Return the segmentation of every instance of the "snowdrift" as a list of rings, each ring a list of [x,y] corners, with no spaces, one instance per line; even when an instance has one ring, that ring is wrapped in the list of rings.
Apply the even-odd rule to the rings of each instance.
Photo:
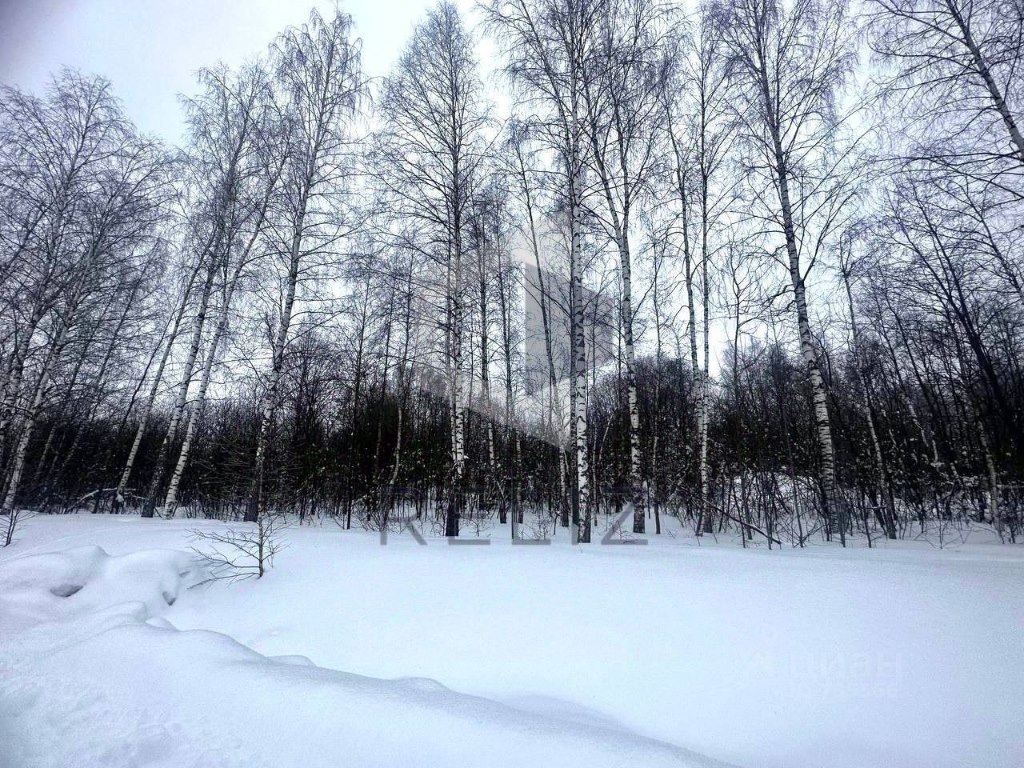
[[[591,768],[637,766],[707,767],[724,765],[673,746],[632,734],[611,723],[552,705],[542,714],[452,691],[432,679],[383,680],[320,668],[302,656],[266,657],[220,633],[201,630],[179,631],[162,615],[189,586],[202,579],[189,553],[166,550],[143,551],[114,558],[98,547],[81,547],[61,553],[29,556],[0,564],[0,765],[4,768],[108,768],[152,766],[210,768],[378,766],[547,766]]]
[[[143,551],[112,558],[99,546],[86,546],[59,552],[19,558],[0,566],[0,629],[11,630],[41,622],[86,615],[105,608],[127,603],[139,603],[146,616],[157,616],[167,607],[174,604],[183,588],[195,583],[200,578],[192,555],[186,552],[163,550]]]

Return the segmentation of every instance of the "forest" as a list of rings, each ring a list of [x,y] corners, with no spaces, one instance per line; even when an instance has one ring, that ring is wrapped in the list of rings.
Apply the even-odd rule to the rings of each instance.
[[[983,527],[1006,543],[1021,536],[1024,477],[1024,4],[991,0],[710,0],[689,7],[659,0],[482,0],[469,14],[442,0],[415,25],[391,73],[378,79],[363,72],[359,31],[346,12],[318,13],[270,41],[264,55],[233,68],[211,61],[181,100],[188,131],[179,143],[143,134],[103,76],[64,68],[41,93],[0,86],[0,543],[9,544],[26,513],[107,513],[260,522],[272,516],[378,531],[416,523],[443,537],[564,538],[595,544],[613,523],[624,537],[661,535],[669,520],[696,536],[735,535],[743,544],[769,547],[953,535]]]

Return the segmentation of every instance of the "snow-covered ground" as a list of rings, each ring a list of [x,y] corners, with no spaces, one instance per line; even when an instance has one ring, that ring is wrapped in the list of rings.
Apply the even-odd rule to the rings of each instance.
[[[161,766],[300,766],[709,766],[717,760],[749,767],[976,766],[1018,768],[1024,761],[1024,548],[978,544],[950,549],[903,543],[880,549],[747,550],[679,537],[651,538],[649,546],[514,546],[496,538],[490,546],[418,545],[410,535],[392,535],[384,548],[376,534],[325,527],[289,529],[275,568],[262,580],[188,588],[202,577],[189,553],[191,529],[220,527],[217,523],[83,515],[28,519],[13,546],[0,552],[0,764],[3,768]]]

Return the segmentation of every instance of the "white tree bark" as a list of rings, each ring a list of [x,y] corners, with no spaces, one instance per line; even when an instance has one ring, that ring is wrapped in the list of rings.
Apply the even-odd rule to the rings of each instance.
[[[25,466],[28,447],[36,425],[49,385],[53,363],[63,348],[67,334],[67,324],[62,322],[58,336],[51,345],[36,384],[32,400],[23,425],[21,434],[13,456],[11,472],[3,502],[0,506],[0,515],[8,515],[8,526],[5,538],[4,547],[11,544],[17,520],[16,499]]]
[[[588,438],[588,363],[586,347],[586,328],[583,298],[582,271],[582,184],[583,180],[582,165],[579,155],[578,131],[574,123],[570,161],[569,210],[571,234],[570,251],[570,270],[572,329],[573,379],[572,388],[573,400],[575,492],[573,502],[575,517],[575,539],[577,543],[590,543],[591,537]]]
[[[288,274],[286,280],[284,299],[276,333],[272,343],[272,363],[266,386],[258,431],[254,471],[255,490],[253,504],[246,517],[247,521],[254,522],[258,519],[263,507],[264,476],[270,426],[277,408],[280,382],[284,366],[288,337],[292,321],[302,252],[302,244],[304,208],[299,215],[292,238]],[[306,197],[302,199],[305,206]]]
[[[182,296],[181,302],[174,315],[173,324],[166,339],[163,353],[154,376],[140,416],[133,441],[115,492],[115,505],[122,504],[147,425],[152,412],[167,363],[180,330],[180,326],[184,316],[193,283],[199,270],[193,270]]]
[[[201,417],[219,347],[229,322],[232,300],[241,273],[247,261],[245,257],[247,250],[238,260],[229,278],[225,290],[219,319],[210,340],[202,371],[198,390],[187,420],[185,432],[161,511],[164,517],[174,517],[178,504],[178,496],[181,480],[188,463],[199,421]],[[255,239],[255,235],[250,242],[250,249]]]
[[[147,492],[147,500],[142,513],[142,517],[153,517],[165,472],[166,458],[176,438],[188,398],[188,393],[192,383],[195,366],[201,348],[202,338],[217,269],[217,261],[215,251],[217,238],[212,238],[206,252],[206,275],[199,297],[199,303],[193,323],[191,338],[170,420],[158,453],[153,475],[150,480]]]

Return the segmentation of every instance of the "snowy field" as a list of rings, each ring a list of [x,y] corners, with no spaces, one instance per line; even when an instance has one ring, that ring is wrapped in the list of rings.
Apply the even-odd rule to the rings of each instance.
[[[408,535],[392,535],[384,548],[376,534],[334,527],[289,529],[275,568],[261,581],[190,586],[203,578],[189,552],[191,531],[218,523],[83,515],[27,519],[14,545],[0,552],[0,766],[7,768],[339,766],[694,766],[729,765],[796,768],[893,766],[1015,768],[1024,765],[1024,547],[978,545],[941,549],[909,542],[878,549],[747,550],[680,537],[662,537],[647,546],[517,547],[496,539],[488,546],[419,545]]]

